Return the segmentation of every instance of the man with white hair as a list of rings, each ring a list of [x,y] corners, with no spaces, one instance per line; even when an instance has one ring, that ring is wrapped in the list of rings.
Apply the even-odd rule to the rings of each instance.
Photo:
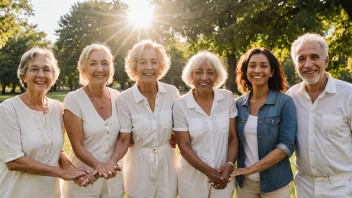
[[[352,125],[352,84],[335,79],[326,71],[329,62],[328,51],[328,46],[325,40],[321,35],[308,33],[301,36],[293,42],[291,49],[291,54],[298,76],[304,81],[287,90],[287,94],[292,96],[296,106],[297,116],[296,158],[295,163],[298,170],[294,180],[297,198],[330,197],[352,197],[352,133],[351,129]]]

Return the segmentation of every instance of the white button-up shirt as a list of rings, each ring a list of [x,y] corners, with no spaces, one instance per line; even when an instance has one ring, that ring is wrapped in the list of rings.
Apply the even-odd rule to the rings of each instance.
[[[294,86],[287,91],[288,95],[292,96],[296,107],[297,115],[297,129],[296,158],[295,163],[299,171],[312,176],[333,176],[340,173],[352,171],[352,134],[351,130],[352,122],[352,85],[346,82],[340,80],[336,80],[327,73],[328,79],[325,89],[318,97],[313,104],[305,88],[304,82]]]
[[[191,91],[186,94],[176,101],[175,102],[173,111],[174,127],[173,129],[175,132],[180,131],[189,131],[192,149],[197,154],[199,158],[213,168],[217,168],[220,166],[225,164],[227,159],[229,129],[229,119],[237,116],[237,111],[232,93],[226,90],[220,89],[213,89],[214,93],[214,98],[211,111],[210,116],[205,113],[195,100]],[[180,161],[184,161],[182,157]]]

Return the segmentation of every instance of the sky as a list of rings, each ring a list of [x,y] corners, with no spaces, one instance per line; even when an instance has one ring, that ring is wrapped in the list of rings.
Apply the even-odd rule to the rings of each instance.
[[[58,22],[61,16],[68,13],[72,5],[76,2],[83,2],[86,0],[30,0],[34,10],[34,16],[30,17],[29,21],[34,24],[38,24],[38,30],[43,31],[47,34],[47,38],[54,43],[58,38],[54,35],[56,29],[59,27]],[[122,0],[122,2],[125,2],[130,5],[135,5],[142,0]]]

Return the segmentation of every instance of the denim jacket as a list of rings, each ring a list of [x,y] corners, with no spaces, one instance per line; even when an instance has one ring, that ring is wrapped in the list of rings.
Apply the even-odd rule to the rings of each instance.
[[[259,161],[269,153],[275,149],[278,148],[285,152],[287,157],[282,160],[277,164],[270,168],[260,172],[260,189],[261,193],[271,192],[283,187],[291,182],[293,178],[292,172],[289,160],[294,151],[294,144],[296,133],[296,112],[294,103],[291,97],[283,93],[273,90],[269,90],[268,96],[263,106],[259,108],[258,115],[257,136]],[[249,116],[250,108],[249,100],[251,92],[236,99],[236,106],[238,110],[238,117],[236,118],[237,124],[237,132],[240,140],[239,155],[237,161],[237,165],[240,169],[245,167],[244,138],[244,127]],[[239,176],[235,178],[242,189],[243,176]]]

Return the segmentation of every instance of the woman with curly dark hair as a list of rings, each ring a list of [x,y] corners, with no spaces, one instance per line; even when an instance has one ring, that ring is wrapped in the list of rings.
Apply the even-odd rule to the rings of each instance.
[[[239,91],[244,95],[240,97],[236,100],[236,106],[238,110],[237,127],[240,143],[239,155],[237,162],[238,168],[234,170],[232,176],[236,176],[237,184],[236,190],[238,198],[265,197],[290,197],[290,189],[289,184],[293,178],[292,171],[290,165],[289,158],[294,151],[294,143],[296,131],[296,113],[294,103],[291,97],[283,93],[286,89],[286,80],[284,72],[280,63],[277,59],[268,49],[262,48],[253,48],[242,56],[237,66],[237,77],[236,79]]]

